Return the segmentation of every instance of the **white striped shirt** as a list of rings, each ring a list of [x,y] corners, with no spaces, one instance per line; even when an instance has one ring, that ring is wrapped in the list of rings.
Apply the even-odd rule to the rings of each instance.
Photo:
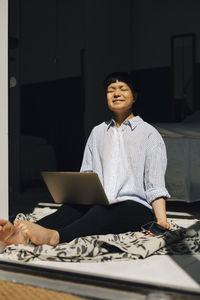
[[[119,129],[113,119],[107,122],[104,122],[99,125],[94,127],[88,139],[85,149],[81,168],[80,172],[96,172],[100,179],[110,203],[127,200],[132,200],[140,203],[152,209],[151,202],[157,198],[162,197],[171,197],[165,187],[165,174],[167,163],[166,150],[164,142],[161,136],[155,128],[142,120],[138,115],[129,120],[123,122]]]

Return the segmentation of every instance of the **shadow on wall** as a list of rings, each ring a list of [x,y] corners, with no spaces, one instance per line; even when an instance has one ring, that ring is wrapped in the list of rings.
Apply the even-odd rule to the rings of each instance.
[[[79,170],[82,158],[84,145],[84,134],[83,121],[84,105],[81,93],[81,80],[78,76],[74,78],[61,79],[50,82],[45,82],[28,85],[23,85],[21,89],[21,135],[24,136],[40,137],[45,139],[53,148],[55,152],[57,171],[74,171]],[[23,163],[23,156],[22,158],[22,165]]]
[[[143,117],[145,121],[152,123],[163,122],[173,122],[172,109],[172,78],[171,67],[162,67],[160,68],[144,69],[140,70],[136,70],[132,72],[133,79],[139,91],[139,95],[138,100],[136,105],[135,103],[135,108],[138,114]],[[200,64],[196,64],[195,69],[195,111],[200,110],[200,87],[197,83],[200,79]],[[180,101],[180,105],[177,109],[177,114],[179,115],[183,109]],[[180,121],[178,117],[177,116],[177,121]]]
[[[151,123],[158,122],[171,122],[171,73],[170,68],[166,67],[164,68],[147,69],[137,70],[132,72],[133,79],[137,88],[139,92],[138,100],[134,107],[137,113],[146,121]]]

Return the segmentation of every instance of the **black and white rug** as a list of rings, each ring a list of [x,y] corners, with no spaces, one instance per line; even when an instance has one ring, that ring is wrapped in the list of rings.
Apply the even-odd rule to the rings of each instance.
[[[104,262],[111,261],[143,259],[152,255],[162,255],[166,254],[170,255],[191,254],[200,255],[200,236],[199,232],[194,232],[193,236],[188,236],[186,228],[184,228],[178,225],[172,220],[170,220],[171,230],[160,236],[149,236],[142,232],[128,232],[120,234],[94,235],[75,239],[69,243],[63,243],[54,247],[46,245],[41,246],[37,246],[33,244],[23,245],[11,245],[6,247],[0,255],[0,259],[5,259],[22,262],[39,261],[77,262]],[[16,219],[22,219],[34,222],[39,219],[55,211],[55,209],[45,208],[37,208],[31,215],[18,214]]]

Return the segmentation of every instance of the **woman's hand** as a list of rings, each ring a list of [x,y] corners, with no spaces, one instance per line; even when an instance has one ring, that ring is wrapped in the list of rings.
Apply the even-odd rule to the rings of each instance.
[[[168,220],[162,220],[164,221],[160,220],[160,222],[158,219],[157,224],[158,224],[163,227],[167,229],[170,229],[170,224],[166,221]]]
[[[161,221],[157,221],[156,223],[164,228],[168,230],[170,229],[170,224],[166,221],[168,220],[159,220]],[[145,233],[151,236],[155,236],[154,232],[153,234],[150,230]]]
[[[171,228],[170,227],[170,225],[167,221],[166,210],[166,202],[164,198],[157,198],[152,202],[152,206],[155,214],[157,224],[158,224],[163,227],[167,229]],[[148,231],[147,234],[151,235],[152,236],[156,236],[150,231]]]
[[[161,226],[169,230],[170,228],[170,224],[165,220],[162,221],[162,220],[158,221],[156,223]],[[156,235],[149,230],[145,233],[151,236],[155,236]],[[164,229],[163,232],[164,234]]]

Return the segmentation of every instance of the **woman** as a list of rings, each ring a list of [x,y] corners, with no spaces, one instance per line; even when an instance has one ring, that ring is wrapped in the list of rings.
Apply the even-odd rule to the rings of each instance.
[[[113,113],[113,117],[110,121],[104,122],[94,128],[89,137],[86,145],[82,164],[81,168],[81,172],[97,172],[111,205],[107,206],[97,205],[93,206],[85,205],[71,205],[65,204],[55,213],[40,220],[36,223],[32,223],[27,221],[15,221],[13,226],[9,221],[0,220],[0,241],[6,244],[19,243],[25,244],[28,238],[36,245],[47,244],[55,247],[58,243],[69,242],[77,237],[97,234],[120,233],[131,231],[139,231],[142,225],[156,219],[157,223],[168,229],[170,227],[167,221],[165,200],[169,195],[165,187],[165,181],[164,179],[167,163],[165,146],[162,138],[156,129],[149,124],[143,121],[140,117],[133,114],[132,107],[136,100],[136,95],[131,78],[128,73],[113,73],[107,76],[104,83],[108,107]]]

